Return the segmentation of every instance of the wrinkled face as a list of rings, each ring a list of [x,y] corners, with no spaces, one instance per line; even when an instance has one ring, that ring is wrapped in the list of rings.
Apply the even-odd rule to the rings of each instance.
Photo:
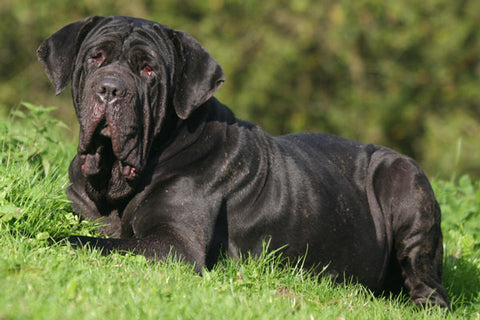
[[[74,96],[75,107],[80,125],[80,136],[78,150],[82,172],[87,178],[108,180],[108,175],[115,183],[110,186],[111,192],[116,194],[127,191],[132,183],[138,178],[145,166],[153,139],[154,133],[159,130],[166,113],[166,101],[169,96],[167,88],[171,87],[173,59],[173,49],[168,47],[168,42],[162,41],[159,31],[154,31],[151,25],[126,24],[121,21],[115,21],[95,28],[84,41],[78,55],[73,75]]]
[[[171,29],[155,22],[135,18],[114,17],[91,17],[68,25],[53,34],[42,43],[37,52],[39,60],[47,75],[56,88],[57,95],[63,91],[71,78],[74,103],[80,126],[80,136],[78,150],[78,161],[72,162],[86,179],[85,188],[90,197],[98,204],[105,201],[114,203],[124,199],[135,192],[136,186],[148,163],[153,143],[178,121],[188,120],[190,114],[209,99],[225,80],[222,68],[198,42],[185,32]]]

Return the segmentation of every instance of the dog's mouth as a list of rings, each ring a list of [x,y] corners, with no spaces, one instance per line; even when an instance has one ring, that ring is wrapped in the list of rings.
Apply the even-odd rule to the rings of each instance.
[[[112,128],[107,124],[105,120],[102,120],[94,131],[83,144],[79,145],[79,155],[81,162],[81,171],[87,178],[100,177],[110,174],[112,178],[117,179],[122,177],[128,181],[133,181],[138,177],[141,167],[130,160],[137,160],[132,156],[136,153],[134,149],[125,151],[125,146],[118,147],[119,143],[112,139]]]

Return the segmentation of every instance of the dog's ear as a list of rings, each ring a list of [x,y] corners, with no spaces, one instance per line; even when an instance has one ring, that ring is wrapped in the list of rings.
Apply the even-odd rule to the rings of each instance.
[[[70,24],[64,27],[46,39],[40,46],[37,51],[37,56],[39,61],[51,82],[55,85],[57,95],[61,93],[67,86],[72,74],[74,65],[78,51],[87,34],[104,18],[95,16],[87,18],[81,21]]]
[[[194,110],[212,97],[225,80],[224,73],[220,65],[197,40],[185,32],[174,30],[172,40],[173,41],[177,52],[175,78],[175,85],[173,99],[173,104],[178,117],[181,119],[187,119]]]

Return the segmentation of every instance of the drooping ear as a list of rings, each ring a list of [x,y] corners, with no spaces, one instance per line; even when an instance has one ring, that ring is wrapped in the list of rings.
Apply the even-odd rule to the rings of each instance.
[[[81,21],[70,24],[64,27],[46,39],[40,46],[37,51],[37,56],[39,61],[51,82],[56,86],[56,95],[60,94],[67,86],[72,74],[74,65],[78,51],[82,43],[89,31],[93,29],[103,17],[96,16],[87,18]]]
[[[225,80],[224,73],[220,65],[207,51],[198,41],[188,34],[182,31],[173,30],[173,39],[177,53],[176,61],[175,82],[173,101],[174,107],[178,117],[181,119],[187,119],[194,110],[212,97]]]

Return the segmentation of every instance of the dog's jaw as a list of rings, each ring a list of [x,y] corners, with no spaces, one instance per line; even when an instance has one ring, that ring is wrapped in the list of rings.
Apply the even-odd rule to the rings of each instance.
[[[118,135],[124,131],[122,118],[118,118],[108,115],[110,109],[126,108],[125,104],[121,106],[113,104],[101,104],[94,102],[92,98],[86,98],[81,110],[95,110],[87,121],[80,121],[81,126],[78,153],[80,171],[86,179],[86,190],[92,200],[99,202],[107,202],[113,204],[124,201],[134,194],[144,166],[142,146],[140,133],[136,126],[130,126],[130,134],[126,137]]]

